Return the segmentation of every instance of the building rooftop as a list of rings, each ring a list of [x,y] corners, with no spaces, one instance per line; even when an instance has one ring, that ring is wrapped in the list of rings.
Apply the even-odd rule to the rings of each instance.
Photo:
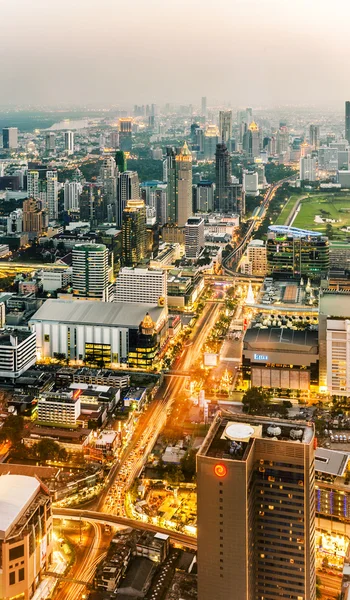
[[[311,351],[312,348],[318,346],[318,331],[312,330],[299,330],[277,327],[268,327],[266,328],[252,328],[247,330],[244,337],[244,342],[260,348],[275,348],[287,346],[300,347],[301,351]]]
[[[89,244],[83,243],[85,244],[79,244],[79,243],[74,246],[73,251],[94,252],[102,252],[106,250],[106,246],[102,244],[95,244],[93,243]]]
[[[315,470],[320,472],[337,476],[343,476],[346,470],[347,465],[350,457],[348,453],[344,452],[331,450],[323,448],[317,448],[315,452]]]
[[[6,331],[0,334],[0,346],[7,346],[11,347],[15,346],[28,338],[33,335],[32,331],[13,330],[9,331]]]
[[[247,453],[256,439],[269,439],[275,441],[288,442],[292,444],[299,443],[310,444],[314,436],[314,430],[313,425],[307,424],[303,421],[290,421],[274,418],[235,414],[233,419],[233,415],[218,413],[199,451],[199,454],[216,459],[241,460],[246,460]]]
[[[325,315],[331,317],[350,318],[350,293],[342,292],[325,292],[320,298],[320,315]]]
[[[268,233],[273,233],[277,235],[285,235],[289,237],[299,238],[308,237],[322,237],[322,233],[320,232],[308,230],[301,229],[289,226],[279,225],[272,225],[268,227]]]
[[[86,325],[96,325],[134,327],[138,327],[144,318],[146,313],[149,313],[153,321],[157,323],[166,312],[166,308],[156,306],[152,304],[117,302],[98,302],[82,300],[70,300],[50,299],[45,302],[33,316],[30,322],[45,321],[75,323]]]
[[[5,539],[11,528],[20,518],[23,512],[33,500],[40,488],[40,483],[36,478],[22,475],[17,475],[8,474],[0,476],[0,539]]]

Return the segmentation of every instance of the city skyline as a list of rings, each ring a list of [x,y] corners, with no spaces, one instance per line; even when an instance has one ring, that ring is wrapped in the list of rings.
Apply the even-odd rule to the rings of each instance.
[[[146,5],[138,1],[124,7],[122,15],[118,6],[109,0],[77,2],[73,5],[64,0],[59,8],[37,0],[35,13],[27,1],[2,2],[2,22],[16,23],[16,45],[12,44],[12,28],[3,28],[0,46],[3,55],[11,48],[11,60],[2,62],[0,73],[2,84],[2,103],[23,103],[23,89],[27,103],[39,104],[114,102],[178,101],[198,102],[201,95],[213,96],[214,100],[249,105],[252,96],[256,105],[303,104],[340,106],[345,96],[350,96],[350,85],[344,81],[343,61],[350,49],[346,27],[350,6],[342,0],[336,3],[342,14],[335,27],[330,27],[329,5],[325,1],[305,3],[299,0],[290,5],[272,0],[260,3],[255,0],[230,2],[226,0],[219,0],[214,10],[208,0],[201,3],[200,21],[197,7],[180,0],[163,11],[159,2],[154,0]],[[87,86],[98,71],[99,86]],[[118,77],[111,77],[117,63]],[[13,76],[20,69],[22,74],[21,78]],[[306,59],[312,70],[304,69]],[[201,27],[192,27],[197,19]],[[33,69],[40,59],[40,69]],[[181,69],[173,68],[181,63]]]

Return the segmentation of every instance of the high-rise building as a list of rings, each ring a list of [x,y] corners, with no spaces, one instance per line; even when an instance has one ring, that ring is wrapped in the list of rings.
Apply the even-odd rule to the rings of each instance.
[[[57,171],[47,171],[46,176],[46,206],[49,220],[56,220],[58,217],[58,186]]]
[[[69,181],[67,180],[64,185],[64,211],[79,211],[79,203],[80,195],[82,191],[82,185],[76,181]]]
[[[317,168],[317,161],[316,157],[312,157],[311,155],[307,155],[300,158],[300,180],[304,181],[308,181],[312,182],[316,180]]]
[[[39,194],[39,171],[35,170],[32,170],[27,172],[27,189],[28,197],[31,198],[39,199],[40,195]]]
[[[80,218],[84,221],[90,221],[94,225],[102,222],[104,217],[104,209],[102,189],[102,185],[89,183],[83,186],[83,188],[79,198],[79,202]]]
[[[278,155],[288,152],[289,148],[289,132],[287,127],[285,126],[280,126],[279,130],[277,131],[276,146],[276,151]]]
[[[202,97],[201,102],[201,116],[204,118],[206,118],[207,114],[207,99],[206,97]]]
[[[109,144],[110,148],[117,149],[119,146],[119,132],[116,130],[112,130],[109,136]]]
[[[200,217],[190,217],[187,221],[185,225],[185,257],[191,260],[196,260],[200,255],[204,247],[204,219]]]
[[[166,147],[166,157],[163,163],[163,178],[167,183],[167,219],[169,223],[175,224],[177,221],[177,191],[176,168],[176,150],[172,147]]]
[[[70,155],[74,154],[74,132],[72,131],[67,131],[64,133],[65,151],[66,151],[68,155]]]
[[[46,224],[45,221],[45,214],[42,209],[42,202],[30,197],[29,199],[23,201],[23,231],[29,233],[34,233],[41,234]]]
[[[122,223],[122,216],[128,200],[135,199],[139,198],[140,194],[139,185],[139,180],[137,172],[131,171],[125,171],[118,174],[117,184],[116,207],[116,222],[118,227],[121,227]]]
[[[127,169],[127,162],[125,154],[122,150],[117,150],[115,156],[115,160],[118,171],[121,173],[125,172]]]
[[[265,276],[267,271],[267,258],[266,245],[264,241],[258,239],[254,239],[248,244],[247,251],[247,256],[248,260],[251,265],[251,273],[254,275]]]
[[[176,220],[178,227],[184,227],[188,219],[192,214],[192,155],[188,147],[186,141],[176,157],[176,200],[177,218]]]
[[[201,180],[197,184],[193,186],[193,204],[195,212],[211,212],[214,208],[214,203],[215,185],[212,181]]]
[[[226,213],[233,212],[231,183],[232,178],[231,158],[226,145],[224,142],[217,145],[215,157],[216,164],[215,165],[215,185],[216,183],[215,192],[215,210]]]
[[[47,132],[45,138],[45,149],[47,154],[50,154],[55,152],[56,147],[55,145],[56,141],[56,137],[54,132]]]
[[[81,413],[81,401],[79,397],[71,392],[45,392],[39,395],[37,406],[37,419],[40,424],[61,427],[68,427],[73,428],[77,426],[77,421]]]
[[[42,578],[48,569],[52,559],[53,543],[53,525],[50,494],[47,489],[38,478],[7,473],[0,477],[0,512],[1,516],[0,539],[0,585],[1,597],[5,600],[12,598],[20,598],[24,600],[28,600],[34,596],[41,597],[42,591],[35,592]]]
[[[109,284],[108,250],[104,244],[78,244],[73,248],[72,255],[72,266],[73,272],[72,276],[73,288],[73,296],[80,298],[84,298],[94,300],[108,301],[109,297]]]
[[[320,356],[319,371],[319,381],[320,391],[333,395],[350,397],[350,369],[348,368],[350,351],[350,294],[342,291],[338,292],[334,292],[325,291],[320,298],[319,321],[319,352]]]
[[[221,142],[227,145],[230,141],[232,136],[232,113],[231,109],[226,111],[219,111],[219,130],[220,134]]]
[[[218,413],[197,455],[198,600],[274,600],[281,597],[297,600],[316,600],[315,545],[314,426],[308,423],[282,420],[256,416],[224,414]]]
[[[267,270],[268,274],[275,277],[292,278],[308,277],[312,279],[320,280],[328,275],[329,265],[329,247],[328,238],[324,236],[319,232],[309,231],[287,226],[269,226],[268,230],[267,249]]]
[[[16,127],[6,127],[8,128],[3,128],[2,132],[3,136],[3,148],[6,149],[17,149],[18,147],[18,128]]]
[[[123,151],[130,152],[132,149],[132,118],[120,118],[119,121],[119,135],[120,149]]]
[[[317,150],[319,148],[320,142],[320,127],[317,125],[311,124],[309,128],[309,141],[311,146],[313,150]]]
[[[255,158],[260,156],[260,131],[258,126],[255,122],[251,122],[249,126],[245,132],[243,136],[243,149],[249,158]]]
[[[318,165],[319,169],[332,172],[336,172],[338,169],[338,155],[339,151],[338,148],[326,147],[321,147],[318,151]]]
[[[113,157],[109,156],[110,157],[105,158],[102,164],[100,171],[100,175],[103,184],[106,200],[107,205],[115,207],[117,194],[117,170],[116,163]]]
[[[213,160],[215,157],[216,148],[220,141],[220,135],[217,126],[213,125],[209,125],[206,129],[203,138],[203,158],[206,160]]]
[[[252,172],[247,171],[243,171],[243,189],[244,193],[248,196],[258,196],[259,194],[259,187],[258,174],[256,171]]]
[[[22,209],[18,208],[11,212],[9,216],[7,218],[7,233],[11,234],[14,233],[21,233],[23,230],[23,214]]]
[[[115,286],[114,301],[119,302],[144,303],[158,305],[166,305],[167,301],[167,271],[159,269],[137,268],[124,267],[119,271]]]
[[[144,202],[139,199],[131,199],[127,201],[126,206],[123,211],[122,220],[122,262],[124,266],[133,267],[137,266],[145,257],[146,251],[146,207]]]
[[[345,106],[345,137],[349,144],[350,144],[350,101],[346,101]]]
[[[167,223],[167,184],[159,181],[148,181],[144,182],[140,185],[141,197],[144,201],[146,205],[155,209],[156,218],[156,222],[161,226]]]

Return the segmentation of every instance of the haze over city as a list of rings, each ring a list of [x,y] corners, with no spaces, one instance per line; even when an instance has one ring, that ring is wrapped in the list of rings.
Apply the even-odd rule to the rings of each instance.
[[[41,0],[2,0],[0,4],[2,29],[0,41],[1,62],[0,67],[1,94],[0,104],[68,104],[153,102],[197,102],[199,95],[207,95],[212,103],[225,103],[233,105],[312,105],[341,107],[344,96],[350,93],[350,83],[344,71],[350,52],[350,40],[348,32],[350,5],[347,1],[306,0],[216,0],[164,2],[159,0],[125,2],[110,0],[61,0],[58,4]]]

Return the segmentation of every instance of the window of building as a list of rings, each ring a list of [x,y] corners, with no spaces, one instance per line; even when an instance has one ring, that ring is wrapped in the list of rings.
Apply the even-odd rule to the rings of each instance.
[[[19,571],[19,581],[23,581],[25,577],[24,574],[24,568],[20,568]]]
[[[14,585],[15,583],[15,573],[13,570],[11,573],[10,571],[9,578],[9,585]]]
[[[10,549],[9,554],[9,561],[12,561],[16,559],[20,558],[24,556],[24,546],[23,544],[21,545]]]

